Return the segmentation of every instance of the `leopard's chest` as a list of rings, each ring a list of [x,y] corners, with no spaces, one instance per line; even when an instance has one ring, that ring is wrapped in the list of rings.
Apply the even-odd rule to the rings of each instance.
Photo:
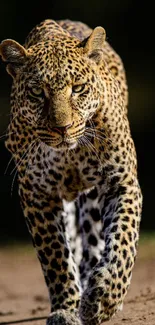
[[[86,191],[97,185],[98,183],[102,181],[104,182],[103,169],[103,164],[102,164],[100,159],[95,155],[85,152],[85,155],[83,151],[82,151],[73,156],[71,156],[71,159],[65,160],[65,165],[64,172],[63,183],[61,187],[61,194],[63,198],[64,199],[69,201],[75,199],[79,193]]]
[[[28,178],[34,191],[39,188],[49,194],[51,193],[52,189],[59,192],[60,198],[70,201],[74,200],[78,195],[80,193],[89,190],[102,180],[104,182],[103,172],[103,168],[100,159],[93,155],[88,154],[84,155],[83,151],[72,155],[56,152],[51,152],[46,155],[40,159],[39,165],[34,158],[32,165],[29,161],[29,168],[26,169],[25,178]]]
[[[95,186],[97,183],[101,181],[102,177],[102,170],[98,168],[100,167],[98,165],[94,166],[91,166],[88,162],[87,164],[83,164],[83,167],[80,163],[78,167],[73,165],[69,166],[68,172],[64,174],[64,180],[61,188],[61,192],[62,198],[68,201],[70,201],[76,198],[80,193],[88,190]]]

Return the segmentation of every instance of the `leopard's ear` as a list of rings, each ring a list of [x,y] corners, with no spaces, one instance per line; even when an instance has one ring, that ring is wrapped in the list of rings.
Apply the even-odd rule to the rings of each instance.
[[[93,60],[98,64],[99,64],[102,59],[102,52],[104,45],[104,43],[106,38],[106,34],[105,29],[99,26],[97,27],[96,27],[88,38],[82,41],[79,45],[79,47],[83,47],[84,52],[87,56]]]
[[[6,69],[9,74],[14,78],[15,78],[17,74],[18,74],[25,62],[26,61],[27,53],[26,49],[17,42],[13,40],[9,39],[5,39],[7,40],[2,41],[0,45],[0,54],[2,58],[2,59],[6,64]]]

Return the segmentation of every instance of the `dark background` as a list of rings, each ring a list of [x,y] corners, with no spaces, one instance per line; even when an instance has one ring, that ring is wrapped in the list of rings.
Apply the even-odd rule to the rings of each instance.
[[[35,25],[46,18],[59,19],[67,18],[82,21],[93,27],[100,25],[106,29],[107,39],[121,57],[124,63],[128,80],[129,92],[129,116],[132,134],[135,142],[138,157],[139,179],[144,198],[143,211],[141,229],[151,231],[155,230],[155,214],[154,209],[155,201],[154,194],[155,172],[154,154],[155,130],[155,77],[155,44],[154,10],[149,1],[113,0],[97,0],[93,1],[89,0],[41,1],[6,1],[0,2],[0,41],[6,38],[11,38],[22,43],[29,32]],[[13,179],[14,173],[10,175],[11,171],[14,167],[11,163],[5,175],[4,172],[11,157],[4,147],[4,137],[0,141],[0,236],[2,241],[6,236],[8,240],[14,238],[21,240],[29,238],[22,213],[20,208],[16,180]],[[3,64],[1,62],[0,67],[0,135],[6,134],[5,133],[9,118],[9,98],[11,82],[11,78],[7,75]]]

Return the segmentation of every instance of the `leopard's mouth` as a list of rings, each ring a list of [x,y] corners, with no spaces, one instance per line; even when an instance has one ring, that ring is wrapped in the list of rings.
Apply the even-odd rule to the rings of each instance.
[[[38,132],[39,139],[44,143],[50,147],[56,150],[61,150],[74,149],[78,144],[78,139],[82,137],[82,134],[80,134],[75,137],[66,134],[64,135],[60,135],[59,133],[53,132],[49,131],[51,132]]]
[[[36,131],[38,136],[41,141],[50,147],[56,150],[61,150],[74,149],[80,143],[80,139],[84,136],[86,125],[85,127],[85,122],[80,120],[78,123],[75,121],[71,124],[64,126],[54,126],[47,122],[44,126],[41,122],[37,127]]]

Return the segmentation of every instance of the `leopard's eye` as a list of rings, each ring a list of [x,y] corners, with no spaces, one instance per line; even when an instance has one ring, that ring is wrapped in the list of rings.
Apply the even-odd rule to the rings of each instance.
[[[85,88],[85,84],[80,84],[82,85],[74,85],[72,88],[72,92],[74,93],[78,93],[82,92]]]
[[[44,93],[43,89],[42,88],[32,87],[34,88],[29,88],[28,91],[30,96],[35,97],[39,98],[37,97],[43,97]]]

